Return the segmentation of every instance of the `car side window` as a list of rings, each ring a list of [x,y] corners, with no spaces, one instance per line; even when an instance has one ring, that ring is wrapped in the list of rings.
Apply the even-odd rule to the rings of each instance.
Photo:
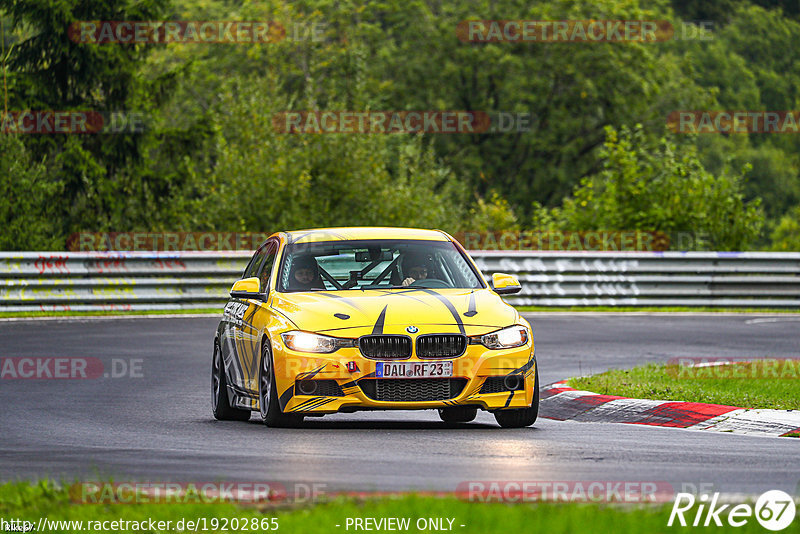
[[[275,243],[271,242],[264,247],[265,254],[264,255],[264,261],[257,275],[253,275],[259,277],[260,281],[260,287],[262,292],[266,292],[268,287],[272,270],[276,257],[277,247]]]
[[[243,274],[242,278],[246,278],[255,277],[259,271],[259,268],[263,260],[266,255],[269,244],[268,243],[261,246],[256,252],[248,264]]]

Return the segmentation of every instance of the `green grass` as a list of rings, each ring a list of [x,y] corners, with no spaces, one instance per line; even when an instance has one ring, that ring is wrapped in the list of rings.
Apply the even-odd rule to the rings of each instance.
[[[688,368],[675,365],[651,364],[626,370],[613,370],[587,377],[573,378],[568,381],[570,387],[605,394],[644,399],[684,401],[728,405],[745,408],[800,409],[800,365],[794,360],[779,364],[778,379],[765,371],[762,365],[751,366],[745,363],[722,367]],[[736,374],[748,378],[735,378]]]
[[[517,310],[523,312],[639,312],[696,312],[707,313],[711,312],[718,313],[762,313],[767,314],[779,313],[796,314],[800,313],[800,309],[794,308],[750,308],[728,307],[660,307],[602,306],[516,306]]]
[[[550,534],[582,532],[623,534],[632,533],[664,533],[685,530],[675,526],[667,527],[671,504],[640,505],[604,505],[588,503],[530,503],[522,504],[470,503],[450,497],[443,498],[409,495],[371,499],[340,498],[323,504],[294,508],[259,505],[241,507],[230,503],[202,504],[171,503],[167,504],[77,504],[71,501],[66,490],[55,488],[44,481],[34,485],[23,482],[0,485],[0,517],[28,520],[37,525],[40,517],[56,520],[102,521],[119,519],[169,521],[174,525],[181,519],[205,518],[207,526],[212,526],[212,518],[249,519],[277,518],[280,532],[288,534],[319,534],[354,532],[353,527],[345,530],[346,518],[366,518],[409,517],[414,525],[418,518],[453,518],[453,532],[468,534],[484,534],[514,532],[546,532]],[[713,527],[714,532],[763,533],[763,529],[752,517],[743,528]],[[50,532],[72,532],[77,530],[55,528]],[[406,532],[420,532],[413,526]]]
[[[96,311],[48,311],[26,312],[0,312],[0,318],[27,318],[50,317],[94,316],[115,316],[138,315],[155,315],[178,314],[222,314],[222,307],[217,308],[184,309],[164,310],[136,310],[126,311],[122,310]]]

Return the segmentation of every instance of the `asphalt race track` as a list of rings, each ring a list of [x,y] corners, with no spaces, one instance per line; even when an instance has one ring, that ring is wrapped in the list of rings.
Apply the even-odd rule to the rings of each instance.
[[[249,423],[214,421],[210,411],[210,372],[211,342],[217,318],[198,318],[94,319],[0,322],[0,357],[75,356],[99,358],[109,370],[113,359],[141,359],[141,376],[84,380],[0,380],[0,478],[4,480],[49,477],[66,480],[106,478],[159,481],[275,481],[287,484],[325,484],[327,490],[455,490],[460,482],[472,480],[609,481],[667,481],[677,490],[703,486],[720,491],[753,494],[776,488],[795,494],[800,480],[800,439],[768,438],[629,425],[562,422],[541,418],[532,429],[500,430],[489,413],[480,413],[475,423],[445,429],[434,412],[372,412],[311,418],[302,429],[267,429],[254,414]],[[527,314],[533,324],[542,385],[577,374],[684,356],[798,357],[800,350],[800,316],[680,315]]]

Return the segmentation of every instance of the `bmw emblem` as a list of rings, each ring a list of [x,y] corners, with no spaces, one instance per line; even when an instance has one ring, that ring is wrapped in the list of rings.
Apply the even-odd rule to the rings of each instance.
[[[414,326],[408,326],[406,329],[407,332],[413,334],[418,332],[418,328]]]

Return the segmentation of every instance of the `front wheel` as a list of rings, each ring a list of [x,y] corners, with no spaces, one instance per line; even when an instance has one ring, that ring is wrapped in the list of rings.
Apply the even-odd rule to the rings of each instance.
[[[538,416],[539,402],[539,391],[538,368],[536,372],[534,387],[534,397],[531,406],[527,408],[504,410],[499,410],[494,412],[495,419],[500,426],[504,428],[521,428],[533,425]]]
[[[214,342],[214,353],[212,359],[212,410],[214,417],[218,420],[228,420],[245,421],[249,420],[251,414],[250,410],[245,410],[232,407],[230,405],[227,392],[227,381],[220,349],[218,342]]]
[[[300,416],[293,414],[287,414],[282,411],[279,404],[278,396],[271,351],[268,339],[263,341],[259,381],[259,407],[262,419],[266,426],[276,428],[295,426],[302,422],[304,416]]]

